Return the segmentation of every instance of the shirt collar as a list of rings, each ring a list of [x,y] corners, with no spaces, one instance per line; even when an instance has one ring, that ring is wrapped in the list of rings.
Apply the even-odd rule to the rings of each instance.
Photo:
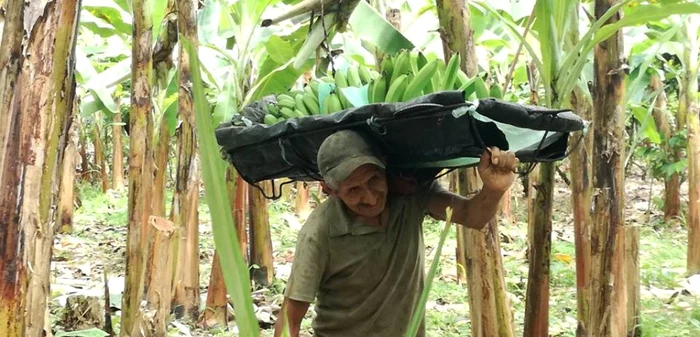
[[[350,215],[342,201],[338,197],[330,196],[328,200],[331,204],[328,210],[331,213],[329,217],[330,225],[330,237],[336,237],[350,234],[354,236],[362,235],[379,232],[386,232],[385,227],[370,226],[360,222],[355,219]]]

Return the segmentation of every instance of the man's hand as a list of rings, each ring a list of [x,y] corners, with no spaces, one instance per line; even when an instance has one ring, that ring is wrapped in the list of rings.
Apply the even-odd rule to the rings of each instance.
[[[487,148],[481,156],[478,167],[478,171],[483,183],[483,189],[490,192],[503,193],[511,186],[514,181],[516,176],[514,172],[516,171],[519,162],[514,153],[502,151],[496,147]]]

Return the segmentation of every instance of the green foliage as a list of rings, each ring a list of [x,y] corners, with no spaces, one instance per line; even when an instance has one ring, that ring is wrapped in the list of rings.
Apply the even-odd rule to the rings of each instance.
[[[436,275],[437,267],[438,266],[443,245],[452,225],[451,219],[452,215],[452,208],[446,209],[447,219],[435,252],[435,257],[432,262],[428,273],[426,277],[426,281],[425,285],[415,309],[414,310],[413,315],[408,327],[406,335],[408,337],[412,337],[416,336],[424,317],[425,307],[432,285]]]
[[[413,43],[400,32],[395,29],[392,25],[373,8],[364,1],[360,1],[357,7],[351,16],[349,22],[354,33],[360,38],[370,43],[386,54],[393,55],[404,49],[411,50],[414,48]]]
[[[104,224],[108,226],[125,227],[128,221],[126,211],[128,207],[127,199],[118,195],[102,193],[101,189],[96,186],[81,182],[77,184],[76,190],[81,200],[81,205],[76,211],[74,218],[75,223],[81,223]]]
[[[251,285],[247,267],[237,243],[237,237],[230,208],[231,204],[225,187],[224,174],[224,162],[218,154],[218,147],[214,138],[214,133],[209,114],[210,110],[206,101],[200,71],[200,63],[197,53],[196,45],[181,36],[180,40],[190,56],[190,66],[192,70],[192,82],[196,120],[196,130],[200,146],[199,150],[202,168],[202,176],[205,186],[207,203],[211,212],[215,243],[221,258],[221,264],[232,267],[222,269],[227,289],[231,296],[237,315],[237,324],[243,336],[255,337],[259,335],[259,328],[254,314],[250,290]]]
[[[660,179],[676,174],[684,175],[687,169],[687,158],[682,158],[677,161],[674,157],[673,152],[677,151],[681,151],[687,148],[687,131],[685,129],[674,134],[667,140],[660,136],[659,142],[655,143],[651,142],[639,147],[635,148],[635,155],[646,163],[651,169],[652,174],[655,178]],[[670,153],[667,153],[661,145],[667,142],[670,147]]]
[[[60,331],[53,336],[57,337],[102,337],[110,335],[102,330],[95,328],[81,330],[77,331],[69,332]]]

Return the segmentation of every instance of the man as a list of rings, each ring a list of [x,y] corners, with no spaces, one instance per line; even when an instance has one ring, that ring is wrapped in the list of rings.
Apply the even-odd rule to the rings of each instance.
[[[518,159],[511,153],[492,148],[482,154],[478,168],[484,187],[475,197],[468,199],[445,190],[436,182],[418,188],[412,193],[396,193],[395,190],[405,190],[407,184],[388,182],[384,163],[365,139],[356,132],[345,130],[334,133],[323,142],[318,153],[318,166],[326,187],[330,192],[329,198],[315,209],[299,232],[291,274],[288,281],[283,305],[291,335],[298,336],[301,322],[307,311],[310,303],[316,300],[316,316],[313,322],[314,336],[325,337],[362,336],[403,337],[424,286],[424,246],[422,232],[422,221],[427,214],[438,220],[445,220],[447,206],[453,209],[452,222],[480,231],[494,217],[501,197],[514,181]],[[281,313],[276,325],[275,336],[281,336],[283,320]],[[425,328],[421,327],[418,336],[425,336]]]

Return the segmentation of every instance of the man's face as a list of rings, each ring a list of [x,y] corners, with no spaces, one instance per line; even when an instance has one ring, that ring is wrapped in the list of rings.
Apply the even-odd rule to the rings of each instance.
[[[366,164],[355,169],[351,175],[341,183],[336,191],[336,194],[352,212],[359,216],[366,217],[375,217],[382,213],[385,206],[388,190],[386,176],[384,170],[372,164]]]

